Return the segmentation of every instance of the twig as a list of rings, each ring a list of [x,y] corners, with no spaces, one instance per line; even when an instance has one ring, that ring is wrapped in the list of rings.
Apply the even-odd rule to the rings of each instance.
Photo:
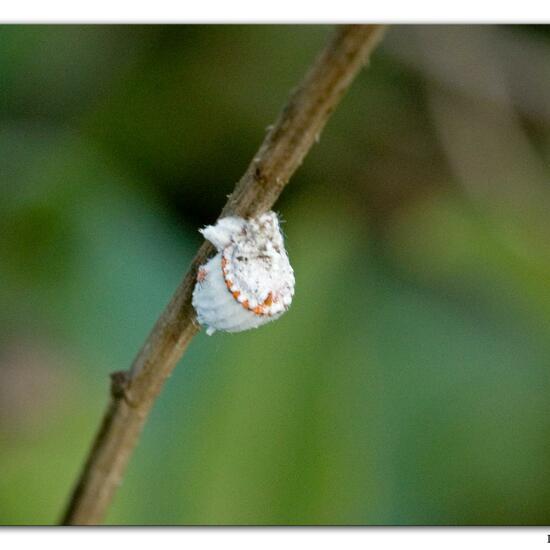
[[[205,242],[200,248],[188,272],[151,332],[129,371],[114,373],[112,378],[111,401],[62,520],[63,524],[95,525],[101,522],[117,488],[121,483],[124,471],[149,413],[166,379],[182,356],[194,335],[199,331],[191,301],[197,269],[214,251],[211,243]],[[254,216],[271,208],[294,172],[318,137],[327,120],[382,35],[383,25],[349,25],[338,28],[301,83],[291,96],[275,124],[268,132],[258,152],[227,202],[220,216],[237,215],[244,217]]]

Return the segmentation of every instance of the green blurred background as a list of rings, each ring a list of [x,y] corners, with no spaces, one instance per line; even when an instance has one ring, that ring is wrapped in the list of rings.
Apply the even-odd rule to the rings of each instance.
[[[550,178],[550,31],[549,27],[441,26],[395,26],[362,72],[277,205],[297,279],[294,306],[281,320],[251,333],[198,335],[166,386],[152,414],[106,521],[112,524],[540,524],[550,523]],[[0,43],[0,524],[47,524],[57,522],[107,403],[109,372],[127,368],[181,278],[201,240],[197,228],[213,222],[288,95],[332,31],[325,26],[1,26]]]

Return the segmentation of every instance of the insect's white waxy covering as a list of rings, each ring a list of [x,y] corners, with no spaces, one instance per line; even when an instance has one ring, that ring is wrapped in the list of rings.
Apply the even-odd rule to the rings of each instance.
[[[217,331],[237,332],[258,327],[281,316],[290,306],[294,292],[295,278],[285,249],[277,215],[271,211],[249,220],[237,217],[228,217],[220,219],[215,225],[206,227],[200,230],[206,239],[213,243],[219,252],[198,270],[197,281],[193,293],[192,304],[196,311],[198,323],[207,327],[207,335]]]

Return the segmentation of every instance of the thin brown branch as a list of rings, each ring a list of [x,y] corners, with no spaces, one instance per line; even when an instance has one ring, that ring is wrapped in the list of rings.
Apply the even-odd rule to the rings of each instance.
[[[212,245],[206,241],[200,248],[188,272],[151,332],[129,371],[116,373],[112,377],[111,401],[62,520],[62,524],[97,524],[101,522],[117,488],[121,483],[126,466],[150,411],[165,381],[199,329],[191,303],[197,268],[214,252]],[[320,133],[329,117],[382,35],[383,27],[378,25],[351,25],[339,27],[299,86],[292,94],[273,127],[268,132],[259,150],[222,211],[221,216],[233,214],[245,217],[256,215],[270,209]]]

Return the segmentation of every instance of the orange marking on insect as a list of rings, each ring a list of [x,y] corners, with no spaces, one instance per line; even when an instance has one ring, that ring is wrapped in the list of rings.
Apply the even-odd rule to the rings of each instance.
[[[202,282],[206,279],[207,275],[207,270],[201,267],[202,268],[199,268],[197,275],[197,280],[198,282]]]
[[[238,302],[246,309],[252,312],[257,315],[265,315],[266,313],[264,308],[271,306],[276,299],[271,292],[270,292],[265,300],[262,304],[255,307],[254,308],[250,307],[249,299],[242,302]],[[231,290],[233,283],[231,280],[224,277],[225,284],[235,300],[237,301],[241,294],[241,291],[237,290],[233,291]],[[225,277],[225,269],[227,262],[222,256],[222,268]]]

